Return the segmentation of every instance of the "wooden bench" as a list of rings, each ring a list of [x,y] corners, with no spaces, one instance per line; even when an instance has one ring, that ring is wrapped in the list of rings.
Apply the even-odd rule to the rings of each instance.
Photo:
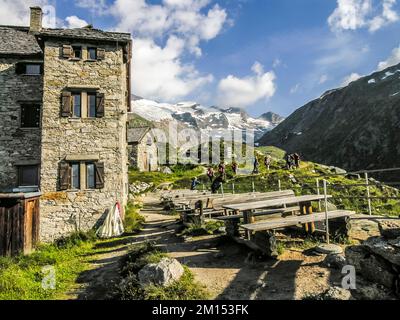
[[[252,247],[256,247],[261,251],[272,257],[276,257],[278,255],[275,235],[272,231],[283,228],[300,225],[305,225],[308,223],[322,222],[326,221],[326,212],[320,212],[306,215],[293,216],[265,221],[241,225],[240,228],[246,230],[251,237],[247,240],[252,242]],[[329,229],[331,234],[335,233],[339,233],[342,235],[347,237],[350,230],[349,217],[356,214],[356,212],[344,210],[328,211],[328,221],[337,220],[337,223],[329,223]]]
[[[230,204],[241,203],[245,201],[256,201],[276,199],[282,197],[294,196],[294,192],[291,190],[284,190],[284,191],[261,193],[257,193],[230,195],[223,198],[209,198],[206,200],[198,200],[195,204],[195,208],[186,208],[177,211],[181,214],[181,219],[186,225],[192,223],[202,223],[206,215],[210,218],[215,218],[215,216],[227,215],[232,213],[222,207],[228,203]],[[292,212],[298,210],[298,207],[293,207],[291,208],[284,208],[272,209],[269,211],[264,210],[257,215],[261,216],[276,213]],[[233,215],[227,220],[235,220],[235,222],[239,223],[242,216]],[[225,224],[229,226],[229,223]]]

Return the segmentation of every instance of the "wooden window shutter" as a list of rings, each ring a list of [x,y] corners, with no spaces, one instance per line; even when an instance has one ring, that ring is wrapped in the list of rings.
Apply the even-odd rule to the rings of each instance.
[[[96,96],[96,117],[100,117],[98,118],[104,117],[104,113],[105,113],[104,109],[105,99],[104,93],[97,93]]]
[[[71,97],[71,92],[65,91],[63,92],[62,93],[62,97],[61,116],[64,117],[68,117],[72,116],[72,112]]]
[[[104,187],[104,163],[97,162],[96,164],[95,162],[95,183],[96,189],[103,189]]]
[[[60,190],[66,190],[70,189],[71,175],[71,171],[69,163],[65,162],[61,162],[59,166],[59,180]]]
[[[23,63],[17,63],[16,66],[16,74],[24,74],[26,71],[26,65]]]
[[[73,54],[73,50],[71,45],[63,45],[62,50],[62,57],[65,58],[71,58]]]
[[[97,59],[100,60],[104,60],[105,58],[105,49],[101,48],[97,48]]]

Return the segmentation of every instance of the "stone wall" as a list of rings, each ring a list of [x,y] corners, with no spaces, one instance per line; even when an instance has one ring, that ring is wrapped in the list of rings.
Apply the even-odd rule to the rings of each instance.
[[[7,189],[17,187],[18,180],[17,173],[17,164],[40,164],[40,146],[41,128],[21,128],[21,106],[20,102],[42,102],[42,76],[20,75],[16,74],[16,65],[18,59],[9,59],[1,58],[0,61],[0,130],[0,189]]]
[[[157,146],[154,142],[151,134],[149,131],[140,142],[129,146],[129,157],[130,165],[135,168],[142,172],[154,171],[158,171],[158,155]],[[152,145],[148,145],[148,140],[152,141]]]
[[[41,240],[49,241],[76,230],[87,230],[93,227],[103,217],[107,210],[118,201],[124,206],[127,200],[128,179],[127,175],[128,163],[126,139],[127,105],[126,101],[127,83],[127,66],[123,61],[123,48],[114,44],[101,44],[96,46],[106,49],[105,60],[92,62],[84,61],[71,61],[67,59],[60,58],[60,47],[66,42],[56,41],[45,41],[45,52],[42,133],[42,151],[41,190],[43,194],[40,205],[41,221]],[[97,190],[58,191],[58,173],[59,163],[69,155],[96,155],[105,166],[105,188]],[[105,94],[105,116],[101,118],[87,118],[73,119],[60,117],[61,104],[60,99],[62,91],[70,86],[93,87],[98,87],[98,91]]]

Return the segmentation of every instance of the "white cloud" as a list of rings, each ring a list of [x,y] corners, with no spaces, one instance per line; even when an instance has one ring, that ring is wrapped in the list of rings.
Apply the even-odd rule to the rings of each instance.
[[[267,99],[273,96],[276,90],[275,79],[276,77],[274,72],[264,72],[263,66],[258,61],[251,67],[254,74],[243,78],[240,78],[230,75],[220,81],[218,85],[218,101],[221,105],[239,107],[247,107],[257,102],[262,99]]]
[[[333,31],[350,30],[355,30],[361,28],[368,28],[370,32],[374,32],[389,24],[399,21],[399,16],[394,7],[396,4],[397,0],[337,0],[337,7],[328,19],[328,23]]]
[[[400,63],[400,46],[398,47],[393,49],[391,54],[386,60],[379,62],[378,67],[378,71],[384,70],[385,69],[389,67]]]
[[[152,4],[145,0],[115,0],[108,9],[117,21],[116,30],[129,31],[134,34],[133,68],[133,92],[148,98],[164,100],[174,100],[182,98],[192,93],[213,80],[213,76],[208,74],[204,75],[197,70],[192,63],[185,62],[188,53],[198,57],[202,56],[201,42],[211,40],[218,36],[227,22],[227,12],[217,4],[209,7],[211,0],[164,0],[159,4]],[[166,44],[164,39],[169,39]]]
[[[198,71],[190,64],[183,64],[180,58],[184,50],[184,41],[174,36],[171,36],[164,47],[160,47],[151,39],[135,39],[135,50],[133,50],[133,77],[132,82],[133,92],[141,96],[161,100],[165,100],[170,101],[184,97],[190,93],[204,85],[213,81],[212,75],[200,75]]]
[[[88,25],[88,24],[85,20],[81,19],[76,16],[68,16],[70,17],[66,17],[65,19],[68,24],[68,28],[81,28]]]
[[[13,25],[28,26],[30,17],[30,6],[44,6],[48,4],[48,0],[0,0],[0,24],[5,25]]]
[[[300,88],[300,84],[298,83],[290,89],[290,94],[294,94],[298,92]]]
[[[322,74],[319,80],[319,84],[324,84],[328,79],[328,77],[325,73],[323,76]]]
[[[350,75],[346,76],[343,80],[341,84],[342,87],[344,87],[348,85],[352,82],[357,80],[361,78],[362,76],[357,73],[351,73]]]

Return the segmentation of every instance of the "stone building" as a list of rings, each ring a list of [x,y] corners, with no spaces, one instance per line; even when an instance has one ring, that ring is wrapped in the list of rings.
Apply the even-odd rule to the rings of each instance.
[[[30,27],[0,26],[0,189],[8,191],[21,191],[28,187],[39,189],[42,194],[40,201],[40,236],[42,241],[52,240],[76,230],[88,230],[98,223],[110,207],[118,201],[123,208],[126,203],[128,191],[127,114],[130,108],[130,85],[131,35],[127,33],[106,32],[90,27],[71,29],[51,29],[42,27],[42,9],[32,6]]]
[[[150,127],[140,127],[136,128],[128,128],[128,139],[129,161],[131,166],[137,169],[142,172],[149,172],[158,170],[158,152],[157,145],[154,140]]]

